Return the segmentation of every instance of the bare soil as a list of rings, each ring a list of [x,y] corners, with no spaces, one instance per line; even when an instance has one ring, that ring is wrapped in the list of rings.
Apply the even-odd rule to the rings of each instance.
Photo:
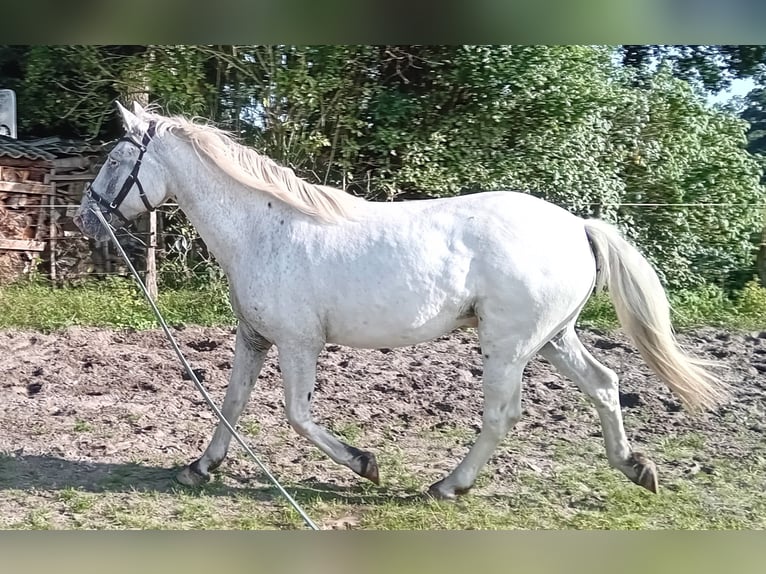
[[[13,330],[0,332],[0,511],[3,489],[47,490],[72,487],[97,492],[107,487],[112,472],[128,479],[132,488],[166,490],[174,487],[173,475],[178,465],[192,461],[204,450],[216,421],[180,365],[161,331],[140,332],[89,328],[72,328],[51,334]],[[395,444],[421,480],[423,489],[449,471],[463,456],[480,427],[482,365],[475,333],[459,331],[429,343],[403,349],[361,350],[329,345],[321,356],[314,405],[315,417],[361,448],[375,449]],[[733,385],[732,401],[716,411],[693,416],[682,409],[677,399],[651,374],[632,345],[620,334],[585,331],[580,336],[597,357],[621,375],[621,397],[627,432],[636,449],[657,444],[659,439],[693,433],[705,439],[698,455],[682,461],[653,452],[662,480],[686,473],[715,472],[715,461],[724,459],[743,464],[766,445],[766,332],[733,333],[707,329],[679,335],[682,345],[701,357],[722,361],[721,377]],[[523,394],[524,416],[513,432],[513,444],[525,444],[523,451],[504,443],[491,461],[480,488],[490,492],[513,488],[513,475],[520,466],[545,474],[554,462],[552,443],[570,442],[575,453],[581,443],[601,434],[596,414],[579,390],[540,359],[527,366]],[[240,424],[255,450],[278,477],[345,488],[362,480],[332,462],[292,431],[284,420],[282,391],[276,354],[273,349]],[[183,351],[219,405],[231,371],[234,337],[233,329],[188,327],[175,331]],[[229,457],[221,468],[237,485],[264,479],[253,463],[239,455]],[[602,450],[593,464],[607,464]],[[385,484],[387,468],[381,463],[381,478]]]

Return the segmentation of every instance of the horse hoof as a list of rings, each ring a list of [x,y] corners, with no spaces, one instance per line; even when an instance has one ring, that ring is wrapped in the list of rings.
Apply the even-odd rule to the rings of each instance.
[[[640,486],[656,494],[658,491],[658,479],[656,466],[654,462],[641,453],[636,452],[631,455],[630,462],[635,473],[635,476],[632,480]]]
[[[378,485],[380,484],[379,475],[379,469],[375,455],[371,452],[367,451],[363,451],[352,446],[346,445],[346,447],[353,456],[352,462],[349,464],[350,468],[359,475]]]
[[[210,479],[209,474],[205,475],[194,469],[192,464],[184,468],[176,474],[176,480],[183,485],[190,487],[197,487],[207,483]]]
[[[462,495],[468,492],[471,487],[460,488],[448,487],[445,484],[445,480],[443,479],[430,486],[427,492],[428,495],[435,499],[442,500],[454,500],[458,496]]]
[[[439,500],[453,500],[457,497],[454,492],[448,492],[443,490],[438,487],[439,483],[435,483],[434,485],[431,485],[427,491],[428,496],[434,499]]]
[[[377,485],[380,485],[379,470],[375,455],[370,452],[363,452],[359,457],[361,471],[360,475]]]

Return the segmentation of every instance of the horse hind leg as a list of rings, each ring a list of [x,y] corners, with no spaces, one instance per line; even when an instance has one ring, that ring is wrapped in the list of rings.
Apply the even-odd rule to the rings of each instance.
[[[616,373],[598,362],[585,348],[574,331],[574,325],[570,324],[562,333],[550,341],[540,350],[540,354],[544,357],[561,373],[572,380],[586,395],[594,405],[599,415],[604,439],[607,457],[611,466],[623,472],[630,480],[656,494],[658,485],[656,467],[654,463],[641,453],[632,451],[625,433],[619,401],[618,380]]]
[[[465,457],[460,463],[448,476],[432,485],[428,491],[431,496],[442,499],[451,499],[468,491],[473,485],[479,473],[511,428],[517,423],[521,416],[521,389],[522,375],[526,360],[509,361],[502,358],[502,352],[491,350],[485,355],[483,383],[484,395],[484,407],[481,432]]]

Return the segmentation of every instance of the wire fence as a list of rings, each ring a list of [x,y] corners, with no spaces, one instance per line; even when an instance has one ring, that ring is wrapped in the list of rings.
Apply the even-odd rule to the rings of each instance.
[[[191,279],[203,272],[200,280],[208,279],[217,265],[207,253],[203,241],[186,221],[177,202],[164,203],[158,210],[160,224],[156,237],[156,268],[152,271],[160,277],[162,283],[180,283]],[[36,239],[47,243],[54,240],[56,252],[54,259],[57,270],[52,275],[62,282],[87,278],[126,277],[129,271],[106,242],[95,242],[86,238],[70,226],[67,231],[51,226],[52,233],[42,233]],[[731,208],[745,211],[756,210],[766,211],[766,203],[706,202],[665,203],[659,202],[589,202],[585,203],[559,202],[560,206],[566,209],[590,209],[597,213],[602,208],[660,209],[679,210]],[[134,263],[146,273],[146,250],[152,238],[152,231],[146,228],[146,217],[141,217],[135,223],[118,231],[119,236]],[[56,223],[69,218],[80,205],[71,201],[77,198],[69,194],[63,196],[64,201],[42,201],[33,207],[40,210],[54,210],[67,214]],[[751,265],[739,270],[741,275],[757,277],[759,270],[757,262],[754,257]]]

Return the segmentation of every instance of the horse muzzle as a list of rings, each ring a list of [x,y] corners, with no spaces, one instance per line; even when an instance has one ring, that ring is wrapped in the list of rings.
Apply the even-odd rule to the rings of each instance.
[[[78,212],[72,219],[74,223],[84,235],[98,241],[103,241],[108,239],[109,235],[107,230],[101,223],[98,218],[90,209],[90,207],[81,208]]]

